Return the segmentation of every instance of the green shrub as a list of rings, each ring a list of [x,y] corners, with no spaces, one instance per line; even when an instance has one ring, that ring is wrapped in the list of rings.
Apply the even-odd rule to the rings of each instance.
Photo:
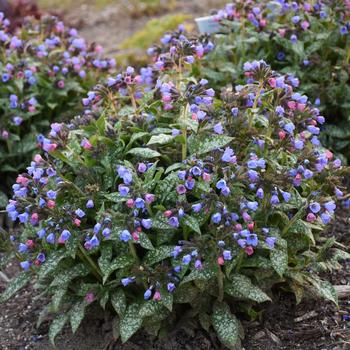
[[[243,63],[247,60],[259,58],[265,60],[271,64],[272,68],[283,73],[293,74],[302,81],[300,91],[307,94],[311,98],[326,117],[327,123],[323,137],[325,144],[339,154],[343,160],[350,159],[350,106],[349,102],[350,94],[350,45],[349,36],[350,24],[349,4],[344,1],[301,2],[285,1],[237,1],[216,14],[214,19],[221,22],[222,30],[215,38],[216,50],[209,56],[202,72],[209,79],[218,86],[222,86],[223,82],[232,83],[242,83],[244,79]]]
[[[114,60],[105,60],[101,58],[101,47],[97,45],[87,46],[85,40],[79,37],[75,29],[65,28],[63,23],[52,17],[43,18],[40,22],[33,20],[28,21],[21,29],[13,35],[7,32],[9,22],[1,15],[0,46],[0,74],[2,81],[0,89],[1,96],[0,117],[0,162],[1,190],[7,193],[9,185],[14,181],[14,174],[24,170],[25,166],[31,158],[36,147],[35,142],[35,137],[37,133],[49,130],[50,123],[54,121],[65,120],[72,118],[80,103],[81,99],[99,78],[103,77],[115,64]],[[0,192],[0,197],[5,195]]]
[[[293,79],[276,74],[262,61],[246,62],[245,67],[251,79],[250,84],[219,92],[212,90],[205,79],[195,79],[194,74],[202,64],[199,59],[213,47],[206,39],[190,39],[180,32],[162,37],[163,44],[172,43],[169,53],[161,50],[153,66],[141,69],[139,74],[131,67],[88,94],[85,111],[68,124],[53,125],[51,137],[39,139],[45,153],[36,156],[25,174],[20,175],[14,188],[14,196],[6,208],[10,217],[24,224],[22,235],[10,237],[24,270],[2,295],[1,300],[7,300],[36,275],[38,289],[52,300],[46,309],[56,314],[49,331],[52,342],[67,321],[75,332],[88,306],[95,303],[115,311],[115,333],[125,342],[142,327],[152,334],[171,330],[181,317],[183,322],[197,320],[205,330],[213,327],[222,343],[232,349],[239,344],[242,335],[240,322],[236,315],[249,311],[257,303],[268,302],[273,298],[272,287],[281,285],[294,291],[298,302],[306,290],[336,302],[336,295],[332,285],[309,272],[336,266],[337,259],[348,257],[346,253],[332,248],[334,240],[322,241],[322,228],[330,222],[335,208],[334,196],[342,196],[339,176],[344,172],[339,161],[318,143],[319,126],[324,122],[317,109],[307,102],[307,97],[294,91]]]

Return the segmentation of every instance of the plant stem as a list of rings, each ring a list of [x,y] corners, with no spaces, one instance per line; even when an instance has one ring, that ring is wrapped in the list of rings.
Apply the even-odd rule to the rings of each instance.
[[[218,299],[221,303],[223,301],[224,291],[223,274],[223,273],[220,266],[219,267],[217,275],[218,284],[219,292]]]
[[[79,249],[78,254],[81,260],[85,260],[90,265],[91,269],[91,271],[98,280],[102,281],[102,275],[98,267],[92,259],[86,253],[81,245],[80,244],[78,245]]]
[[[186,104],[186,106],[183,110],[181,117],[181,120],[183,124],[182,127],[182,134],[184,138],[184,140],[182,144],[182,160],[185,160],[187,156],[187,127],[186,122],[188,111],[188,104]]]

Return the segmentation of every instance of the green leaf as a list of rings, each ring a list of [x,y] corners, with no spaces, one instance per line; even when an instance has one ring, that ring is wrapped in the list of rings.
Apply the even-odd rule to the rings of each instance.
[[[215,331],[219,339],[224,345],[230,349],[234,349],[237,344],[239,340],[239,322],[235,316],[230,312],[230,308],[226,303],[222,303],[216,302],[214,306],[212,317],[211,321]]]
[[[157,248],[148,252],[147,253],[144,259],[144,264],[148,265],[149,266],[161,261],[172,256],[172,253],[174,249],[174,246],[163,246],[158,248]]]
[[[126,298],[125,294],[123,290],[119,288],[114,292],[111,295],[111,302],[113,307],[117,313],[120,317],[125,313],[126,307]]]
[[[274,269],[278,274],[279,276],[283,276],[283,275],[286,271],[288,267],[288,254],[286,246],[277,245],[274,249],[270,250],[270,258],[272,265]],[[282,241],[287,242],[284,240],[280,239],[277,241]]]
[[[172,141],[175,138],[171,135],[164,134],[160,134],[158,135],[153,135],[147,144],[148,145],[159,144],[161,145],[166,144]]]
[[[196,233],[201,234],[201,232],[199,224],[197,220],[197,219],[192,216],[185,214],[181,220],[181,224],[186,226]]]
[[[164,308],[164,307],[159,301],[151,300],[149,301],[145,301],[141,306],[139,312],[140,317],[144,318],[146,317],[150,317],[159,313],[161,313]]]
[[[119,192],[115,192],[113,193],[103,194],[104,197],[109,200],[115,203],[118,203],[123,202],[127,200],[127,197],[125,196],[121,196]]]
[[[230,142],[234,139],[233,138],[225,135],[206,135],[201,139],[197,139],[199,138],[193,136],[193,138],[192,139],[188,141],[190,154],[193,155],[193,154],[200,155],[204,154],[217,149],[225,146]]]
[[[315,291],[319,296],[331,301],[335,304],[338,305],[338,299],[337,294],[332,284],[327,281],[322,280],[317,277],[313,276],[308,276],[307,278],[311,283],[313,286]]]
[[[201,312],[200,314],[199,312],[199,321],[203,329],[207,331],[208,332],[211,325],[211,320],[210,316],[206,313],[205,312]]]
[[[75,265],[68,269],[66,269],[62,272],[57,274],[56,276],[50,285],[51,286],[55,286],[59,287],[67,285],[69,281],[70,281],[78,277],[83,277],[89,274],[90,271],[88,267],[82,263],[78,263],[80,264]]]
[[[100,304],[103,310],[105,310],[107,302],[108,302],[110,296],[109,291],[108,289],[105,289],[102,294],[100,298]]]
[[[254,301],[261,303],[267,301],[271,301],[268,295],[263,292],[260,288],[254,285],[249,278],[243,275],[239,274],[234,274],[230,280],[225,283],[225,293],[236,298],[248,299]]]
[[[64,326],[68,318],[68,315],[66,314],[62,314],[58,316],[52,321],[52,322],[49,329],[49,339],[52,344],[55,345],[55,343],[54,341],[57,335],[60,333]]]
[[[6,207],[8,202],[8,198],[5,193],[4,193],[0,191],[0,208],[4,208]]]
[[[299,233],[307,236],[312,244],[315,245],[315,241],[314,236],[311,229],[307,224],[307,223],[300,219],[298,219],[289,229],[287,233],[290,234],[297,234]]]
[[[76,303],[70,311],[70,321],[71,327],[73,334],[76,332],[83,319],[85,315],[85,309],[87,305],[86,301],[83,301]]]
[[[98,264],[103,275],[104,275],[108,272],[108,268],[110,265],[112,257],[112,246],[110,245],[105,245],[101,251],[101,255],[98,260]]]
[[[51,299],[52,310],[56,313],[59,309],[66,294],[68,285],[62,286],[64,285],[60,285],[58,289],[57,287],[56,290]]]
[[[186,285],[181,285],[175,289],[174,294],[174,302],[177,303],[191,303],[198,295],[198,289],[194,286],[191,284],[184,284]]]
[[[41,280],[45,278],[51,274],[57,267],[61,260],[65,258],[66,257],[66,253],[64,253],[61,249],[51,253],[46,260],[43,266],[45,268],[41,268],[38,273],[39,280]]]
[[[19,274],[16,278],[11,280],[7,286],[6,290],[0,295],[0,303],[4,302],[8,300],[21,289],[29,283],[32,278],[31,274],[29,272],[25,271]]]
[[[154,248],[153,244],[152,243],[148,237],[146,233],[142,232],[139,235],[139,239],[140,245],[144,248],[149,250],[153,250]]]
[[[152,223],[152,229],[165,230],[174,230],[174,229],[170,224],[169,226],[168,219],[161,213],[157,213],[155,217],[153,218]]]
[[[147,148],[134,148],[129,151],[126,153],[142,158],[147,158],[145,159],[152,158],[153,158],[161,156],[162,155],[158,152],[154,150]]]
[[[103,276],[103,283],[105,283],[112,272],[118,269],[121,269],[130,266],[134,263],[134,258],[131,256],[125,255],[121,255],[113,260],[109,266],[107,268]]]
[[[216,277],[218,270],[218,269],[217,265],[205,264],[202,269],[196,269],[192,270],[190,274],[184,277],[181,283],[182,284],[195,280],[209,280],[212,278]]]
[[[129,306],[123,318],[121,319],[120,324],[120,331],[122,343],[124,343],[134,334],[142,327],[142,319],[139,315],[139,310],[140,306],[138,304],[134,303]]]

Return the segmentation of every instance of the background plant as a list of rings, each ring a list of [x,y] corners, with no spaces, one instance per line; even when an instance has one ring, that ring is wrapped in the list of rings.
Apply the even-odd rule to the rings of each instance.
[[[101,58],[102,47],[95,45],[88,46],[84,39],[80,38],[74,28],[65,28],[64,24],[53,17],[46,17],[40,21],[30,20],[14,34],[10,34],[8,30],[10,23],[1,13],[0,48],[1,55],[0,70],[1,79],[0,136],[0,162],[1,190],[0,195],[3,208],[6,204],[5,194],[14,179],[14,174],[22,171],[31,158],[36,145],[35,138],[38,133],[48,130],[52,121],[67,120],[72,117],[80,104],[81,99],[94,84],[115,66],[115,61]]]
[[[202,56],[214,48],[207,38],[189,38],[181,31],[165,35],[161,42],[170,45],[169,51],[153,48],[154,64],[137,72],[131,66],[124,72],[108,79],[108,84],[98,86],[82,101],[87,110],[68,124],[54,124],[49,137],[38,139],[45,153],[36,156],[25,174],[20,175],[14,188],[14,196],[6,208],[10,218],[24,224],[25,228],[20,236],[11,236],[23,271],[2,295],[1,300],[7,300],[36,275],[38,288],[52,300],[45,310],[57,314],[51,325],[50,336],[52,341],[69,320],[74,331],[78,328],[87,307],[94,302],[115,311],[115,333],[124,342],[142,327],[153,334],[173,328],[180,318],[183,326],[197,320],[206,331],[213,327],[222,343],[231,349],[239,345],[242,332],[237,315],[244,312],[254,315],[253,304],[272,300],[272,286],[282,285],[293,290],[299,302],[305,291],[336,301],[336,294],[331,285],[310,272],[339,266],[337,260],[349,256],[337,248],[333,239],[323,241],[321,231],[329,223],[336,206],[334,200],[343,195],[339,177],[345,170],[331,152],[321,147],[318,137],[324,119],[303,94],[294,91],[295,79],[274,73],[263,61],[246,62],[245,70],[250,79],[250,84],[217,92],[208,86],[208,80],[195,78]]]
[[[215,36],[216,49],[208,59],[201,73],[220,87],[223,81],[229,83],[242,83],[244,79],[243,63],[247,60],[257,57],[265,60],[271,64],[272,68],[284,73],[292,74],[302,81],[300,91],[307,94],[326,117],[327,124],[323,133],[323,140],[325,144],[340,155],[345,162],[350,156],[350,106],[348,102],[350,94],[349,76],[350,70],[349,32],[350,26],[349,3],[345,1],[319,1],[311,2],[297,1],[236,1],[217,13],[215,19],[222,23],[222,32]]]

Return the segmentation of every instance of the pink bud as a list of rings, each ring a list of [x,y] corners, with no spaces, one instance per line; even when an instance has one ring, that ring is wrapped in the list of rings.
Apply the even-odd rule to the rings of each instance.
[[[282,140],[284,139],[286,135],[285,131],[282,130],[278,132],[279,139]]]
[[[76,217],[73,221],[75,226],[76,225],[78,228],[80,226],[81,222],[82,221],[77,218]]]
[[[145,197],[145,201],[149,204],[153,202],[154,202],[155,198],[154,194],[146,194]]]
[[[261,19],[260,22],[260,27],[265,27],[267,25],[267,21],[265,19]]]
[[[140,75],[136,75],[138,76],[135,76],[134,81],[136,84],[141,84],[142,82],[142,77]]]
[[[202,176],[203,180],[206,182],[210,182],[211,180],[211,175],[205,172],[204,172]]]
[[[128,199],[126,202],[127,207],[129,208],[133,208],[134,204],[134,200],[132,199]]]
[[[138,241],[139,240],[139,236],[138,232],[133,232],[132,235],[134,241]]]
[[[32,248],[34,248],[35,244],[34,245],[34,241],[29,239],[29,240],[26,241],[26,246],[31,249]]]
[[[157,301],[161,300],[161,295],[159,291],[157,291],[154,293],[153,300]]]
[[[249,222],[247,226],[250,231],[253,231],[254,227],[254,222],[250,223]]]
[[[31,221],[35,223],[37,223],[39,219],[38,213],[33,213],[31,216]]]
[[[316,216],[312,213],[309,213],[307,216],[306,220],[309,222],[314,222],[316,220]]]
[[[170,210],[168,210],[164,212],[164,216],[166,217],[170,217],[172,215],[172,211]]]
[[[254,251],[253,247],[249,246],[248,245],[245,249],[246,254],[249,256],[253,254],[254,252]]]
[[[94,300],[94,294],[92,292],[88,292],[85,297],[85,301],[89,303],[93,302]]]
[[[60,80],[57,84],[58,88],[63,89],[65,85],[64,81],[62,80]]]
[[[84,149],[89,150],[93,147],[92,146],[90,142],[86,139],[84,138],[81,143],[81,145]]]
[[[224,266],[224,260],[222,256],[220,256],[219,258],[218,256],[217,263],[222,266],[223,264]]]
[[[278,29],[279,35],[282,37],[284,37],[286,33],[286,29]]]
[[[36,111],[36,110],[35,106],[32,105],[28,107],[28,111],[32,113]]]
[[[191,117],[192,120],[197,121],[198,119],[197,115],[194,113],[193,113]]]
[[[56,203],[55,205],[55,201],[51,200],[48,200],[47,202],[47,206],[51,209],[55,207]]]
[[[244,221],[247,222],[251,221],[251,217],[247,212],[243,212],[242,216]]]
[[[305,109],[306,105],[301,103],[297,103],[297,109],[301,112],[303,112]]]
[[[5,130],[3,130],[2,133],[2,138],[4,139],[8,139],[9,137],[9,132]]]
[[[242,225],[238,223],[238,224],[235,225],[235,229],[238,231],[241,231],[242,229]]]
[[[276,79],[274,78],[269,78],[268,81],[269,85],[273,88],[277,87],[276,86]]]
[[[40,163],[44,160],[43,159],[40,154],[36,154],[34,157],[34,159],[35,163],[39,164]]]
[[[297,105],[295,101],[288,101],[287,106],[288,104],[288,106],[291,110],[295,110],[297,106]]]
[[[331,160],[333,158],[333,154],[330,150],[326,150],[325,154],[328,160]]]

